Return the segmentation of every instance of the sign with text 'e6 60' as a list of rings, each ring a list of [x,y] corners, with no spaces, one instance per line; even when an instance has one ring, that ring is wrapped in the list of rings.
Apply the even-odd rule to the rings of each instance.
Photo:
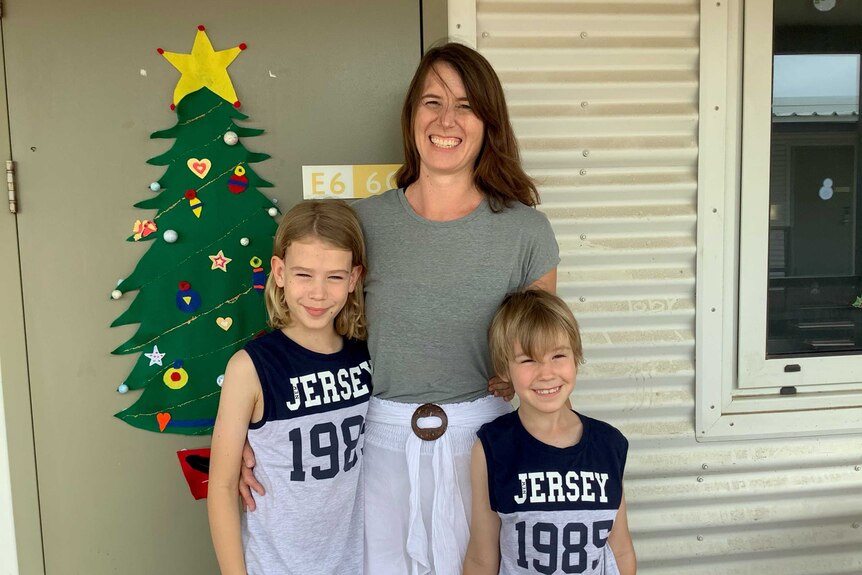
[[[363,198],[379,194],[396,187],[395,176],[400,164],[384,164],[380,165],[340,165],[302,166],[303,192],[303,199],[342,198],[340,199]]]

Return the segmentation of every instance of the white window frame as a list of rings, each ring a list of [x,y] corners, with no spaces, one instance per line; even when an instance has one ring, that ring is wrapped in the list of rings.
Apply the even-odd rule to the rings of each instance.
[[[771,118],[772,0],[701,0],[701,38],[699,136],[696,356],[696,436],[699,441],[862,432],[862,359],[859,355],[786,361],[765,360],[767,238]],[[785,373],[784,364],[800,364],[801,370]],[[780,388],[794,388],[794,395],[781,395]],[[761,325],[753,330],[751,317]],[[752,388],[749,378],[760,378]],[[743,188],[746,192],[744,207],[741,198]],[[742,161],[742,147],[749,162]]]

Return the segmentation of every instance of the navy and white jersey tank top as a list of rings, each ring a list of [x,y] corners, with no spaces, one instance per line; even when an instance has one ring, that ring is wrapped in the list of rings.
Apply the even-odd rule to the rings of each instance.
[[[264,415],[261,421],[249,425],[248,438],[256,458],[255,475],[266,489],[266,496],[256,498],[257,510],[243,514],[243,537],[248,575],[331,575],[360,575],[363,562],[363,514],[359,476],[364,436],[364,421],[371,392],[371,366],[365,342],[345,339],[342,350],[332,354],[320,354],[303,348],[278,329],[248,343],[245,347],[255,366],[261,385],[264,403]]]
[[[619,571],[607,540],[621,502],[623,491],[622,480],[629,443],[619,431],[607,423],[578,414],[583,424],[583,435],[578,444],[565,448],[550,446],[531,436],[523,426],[517,411],[502,416],[480,428],[478,433],[487,459],[490,505],[500,518],[501,575],[582,573],[600,575],[618,575]]]

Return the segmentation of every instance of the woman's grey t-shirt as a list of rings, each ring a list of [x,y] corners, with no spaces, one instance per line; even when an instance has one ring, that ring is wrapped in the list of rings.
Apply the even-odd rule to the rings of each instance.
[[[401,188],[354,203],[364,230],[367,247],[369,268],[365,281],[366,307],[369,329],[368,343],[374,371],[374,396],[404,403],[449,403],[470,401],[487,395],[487,383],[492,374],[486,330],[502,298],[508,293],[530,285],[559,264],[559,249],[551,226],[543,213],[519,203],[498,213],[493,213],[485,200],[471,213],[457,220],[442,222],[428,220],[418,215],[408,203]]]

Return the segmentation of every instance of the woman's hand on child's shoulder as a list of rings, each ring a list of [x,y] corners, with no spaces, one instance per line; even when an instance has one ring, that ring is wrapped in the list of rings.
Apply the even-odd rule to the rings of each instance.
[[[503,399],[506,401],[511,401],[514,396],[514,388],[511,382],[505,381],[496,375],[489,379],[488,386],[488,391],[495,396]]]

